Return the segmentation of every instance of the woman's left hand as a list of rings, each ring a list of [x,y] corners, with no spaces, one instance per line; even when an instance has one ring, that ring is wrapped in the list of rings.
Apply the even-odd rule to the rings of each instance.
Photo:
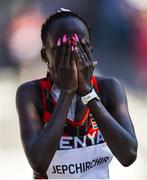
[[[77,68],[78,76],[78,91],[82,96],[88,94],[90,91],[91,93],[92,86],[90,82],[90,80],[92,76],[94,69],[97,63],[97,61],[93,61],[92,58],[91,51],[89,46],[85,39],[82,39],[77,42],[76,43],[76,47],[75,45],[74,51]]]

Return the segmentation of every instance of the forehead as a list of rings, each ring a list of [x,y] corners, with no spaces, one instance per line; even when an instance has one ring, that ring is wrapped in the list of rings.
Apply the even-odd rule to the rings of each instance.
[[[64,34],[68,34],[66,35],[71,36],[76,33],[80,38],[86,38],[87,41],[89,41],[89,33],[87,28],[85,24],[79,19],[75,17],[63,17],[55,19],[55,21],[51,22],[48,32],[48,37],[51,41],[55,41],[59,38],[63,37]]]

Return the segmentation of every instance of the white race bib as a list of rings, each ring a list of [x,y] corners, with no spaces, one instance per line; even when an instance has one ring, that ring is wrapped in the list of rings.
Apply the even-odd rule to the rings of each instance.
[[[66,150],[57,150],[47,171],[48,178],[55,179],[93,179],[108,179],[109,177],[109,173],[108,166],[110,162],[112,159],[113,155],[105,142],[100,144],[93,145],[91,146],[78,148]]]

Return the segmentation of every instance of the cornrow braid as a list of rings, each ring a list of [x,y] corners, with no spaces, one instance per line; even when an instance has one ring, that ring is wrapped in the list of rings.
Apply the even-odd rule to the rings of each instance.
[[[48,36],[48,30],[51,23],[52,22],[56,19],[61,17],[65,17],[70,16],[75,17],[79,19],[84,23],[88,30],[90,36],[90,28],[86,21],[81,17],[73,12],[69,10],[61,8],[61,9],[50,15],[43,24],[41,30],[41,39],[44,46],[46,45],[46,40]]]

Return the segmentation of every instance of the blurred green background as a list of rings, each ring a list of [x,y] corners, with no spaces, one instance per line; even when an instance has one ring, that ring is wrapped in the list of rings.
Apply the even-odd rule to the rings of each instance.
[[[4,0],[0,0],[0,173],[0,178],[32,179],[32,171],[25,156],[20,139],[19,128],[19,123],[15,106],[15,96],[17,87],[22,83],[35,79],[45,77],[47,68],[41,60],[40,53],[41,46],[40,33],[41,25],[48,15],[62,7],[72,10],[80,15],[87,21],[91,28],[91,32],[93,51],[93,58],[98,61],[95,72],[102,75],[115,77],[121,81],[125,88],[128,100],[128,105],[139,143],[138,157],[135,163],[131,166],[127,168],[121,166],[115,157],[110,165],[110,178],[119,179],[143,179],[147,178],[147,119],[147,0],[76,0],[72,1],[66,0],[44,0],[40,1],[26,0],[14,0],[8,1]]]

